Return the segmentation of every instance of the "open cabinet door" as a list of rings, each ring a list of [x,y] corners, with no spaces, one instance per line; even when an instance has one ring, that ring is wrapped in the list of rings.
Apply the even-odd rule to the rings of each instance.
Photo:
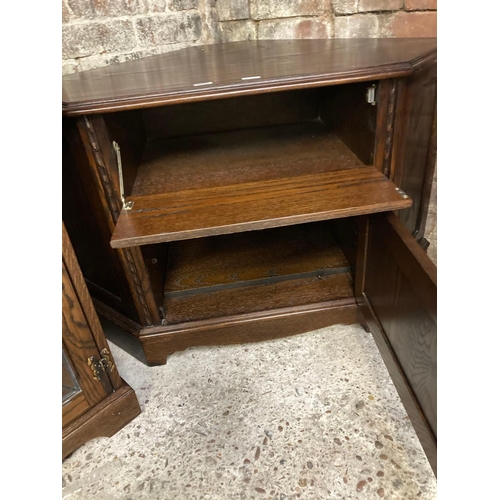
[[[362,311],[365,321],[373,336],[433,470],[437,474],[437,268],[393,212],[366,217],[360,223],[356,285],[356,299]]]

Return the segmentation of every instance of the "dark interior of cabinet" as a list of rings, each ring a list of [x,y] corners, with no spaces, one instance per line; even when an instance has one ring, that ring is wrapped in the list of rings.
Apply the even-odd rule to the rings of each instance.
[[[333,302],[354,298],[354,279],[358,217],[334,221],[304,224],[270,229],[179,241],[158,245],[146,245],[141,247],[150,276],[157,304],[164,311],[166,324],[175,324],[192,321],[205,320],[317,303]]]
[[[373,162],[375,134],[376,108],[366,102],[367,83],[281,92],[166,106],[104,115],[110,139],[120,144],[126,195],[136,199],[147,197],[154,199],[166,193],[186,192],[193,196],[202,189],[268,181],[367,167]],[[353,298],[353,278],[356,250],[356,217],[212,236],[191,238],[140,247],[142,252],[158,307],[162,309],[167,324],[173,324]]]
[[[67,230],[78,257],[79,264],[84,274],[88,288],[94,298],[111,306],[122,314],[127,315],[134,321],[139,321],[133,305],[133,301],[125,278],[121,272],[117,257],[108,244],[111,237],[111,232],[106,221],[106,216],[98,199],[98,190],[86,167],[87,157],[83,146],[80,141],[74,120],[64,118],[63,123],[64,132],[62,142],[62,212]]]
[[[363,83],[304,90],[289,91],[166,106],[104,115],[110,139],[119,143],[124,174],[125,195],[132,206],[120,215],[111,239],[113,249],[269,228],[407,208],[412,202],[400,194],[393,183],[373,165],[376,113],[376,107],[366,101],[367,84]]]
[[[315,223],[257,231],[172,242],[170,246],[164,291],[166,318],[169,324],[208,319],[353,298],[352,270],[348,260],[340,248],[327,224]]]
[[[366,102],[367,83],[313,89],[288,91],[165,106],[104,115],[110,137],[120,145],[126,195],[138,197],[163,193],[281,178],[292,176],[361,167],[373,163],[376,109]]]

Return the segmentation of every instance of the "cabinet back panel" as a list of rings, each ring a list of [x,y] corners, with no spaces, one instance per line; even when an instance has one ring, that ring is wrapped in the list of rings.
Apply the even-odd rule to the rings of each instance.
[[[165,285],[165,295],[182,295],[220,287],[241,287],[249,283],[265,281],[278,281],[302,274],[320,275],[324,272],[339,270],[349,271],[349,264],[325,223],[313,223],[259,231],[254,231],[174,242],[170,243],[167,279]]]
[[[292,91],[198,102],[144,109],[142,113],[148,137],[152,139],[183,136],[247,128],[261,127],[265,126],[317,119],[319,113],[320,91],[316,89]]]
[[[236,290],[230,289],[218,291],[201,295],[167,298],[165,302],[167,314],[167,323],[172,324],[214,318],[218,318],[255,312],[266,311],[288,307],[296,307],[311,304],[353,298],[353,292],[352,279],[349,273],[345,272],[340,274],[335,274],[322,277],[305,278],[274,283],[262,286],[252,286],[240,288]]]
[[[171,243],[165,290],[165,302],[168,324],[208,319],[336,300],[353,298],[353,290],[349,264],[325,223],[315,223],[258,231],[204,238]]]

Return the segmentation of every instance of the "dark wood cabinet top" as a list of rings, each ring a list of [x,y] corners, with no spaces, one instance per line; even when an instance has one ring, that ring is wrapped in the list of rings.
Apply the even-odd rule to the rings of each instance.
[[[83,114],[114,111],[255,93],[403,76],[410,74],[421,60],[435,56],[437,44],[435,38],[416,38],[412,39],[342,39],[320,40],[262,40],[198,46],[74,74],[63,77],[63,113],[68,116]]]

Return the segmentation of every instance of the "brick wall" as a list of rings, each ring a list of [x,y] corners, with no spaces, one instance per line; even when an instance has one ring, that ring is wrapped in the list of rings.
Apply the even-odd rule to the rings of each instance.
[[[192,45],[252,39],[384,37],[436,36],[436,0],[62,0],[63,35],[62,40],[63,73],[70,73],[126,60],[135,59]]]

